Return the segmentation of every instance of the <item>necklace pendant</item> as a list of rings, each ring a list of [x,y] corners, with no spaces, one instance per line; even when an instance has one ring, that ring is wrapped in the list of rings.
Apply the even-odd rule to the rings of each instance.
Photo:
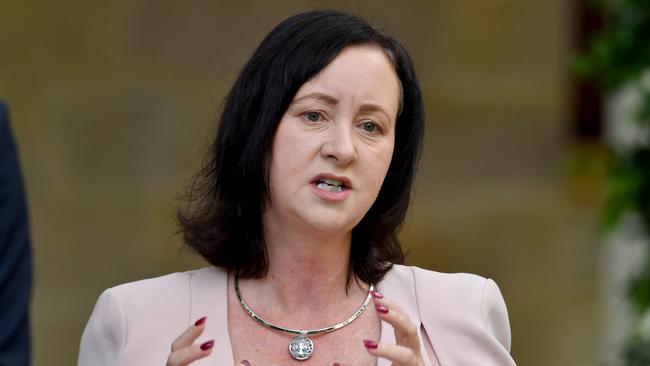
[[[290,342],[288,348],[289,352],[293,358],[300,361],[307,360],[312,355],[314,348],[312,340],[305,336],[306,335],[301,334],[293,338]]]

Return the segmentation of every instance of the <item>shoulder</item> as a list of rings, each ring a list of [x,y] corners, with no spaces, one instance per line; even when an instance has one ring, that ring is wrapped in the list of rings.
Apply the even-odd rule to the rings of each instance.
[[[16,149],[14,139],[12,135],[9,123],[9,118],[7,108],[4,103],[0,99],[0,163],[5,165],[1,165],[5,171],[9,167],[14,168],[15,162]]]
[[[470,288],[482,287],[488,279],[478,275],[467,273],[446,273],[429,270],[414,266],[410,266],[394,264],[389,272],[389,275],[405,280],[412,279],[421,280],[434,290],[466,290]]]
[[[107,289],[99,296],[110,296],[117,297],[128,300],[130,298],[153,298],[167,294],[171,291],[178,291],[189,290],[189,285],[191,277],[200,271],[206,270],[204,269],[190,271],[173,273],[164,275],[157,277],[144,279],[122,284]]]
[[[204,268],[198,270],[168,274],[163,276],[122,284],[103,291],[96,303],[82,336],[79,357],[79,365],[111,365],[118,364],[127,345],[136,346],[145,342],[158,348],[153,354],[166,356],[169,344],[190,322],[191,303],[194,278],[200,278],[208,276],[226,276],[222,272],[214,268]]]
[[[157,277],[139,280],[122,284],[107,289],[99,296],[109,296],[118,297],[125,302],[134,299],[139,302],[142,301],[155,301],[161,297],[169,299],[171,294],[177,295],[174,297],[181,297],[185,291],[189,297],[193,280],[199,278],[205,278],[210,279],[227,275],[224,271],[213,267],[207,267],[199,269],[168,274]]]
[[[411,267],[415,278],[416,292],[419,302],[428,305],[437,304],[436,309],[445,314],[450,320],[461,321],[468,316],[472,317],[487,329],[491,333],[509,350],[511,345],[511,339],[509,321],[506,304],[498,286],[493,280],[469,273],[442,273],[423,269],[415,267]]]
[[[0,147],[4,147],[7,150],[9,146],[13,146],[13,141],[10,130],[9,123],[9,117],[7,108],[5,104],[0,100]],[[5,145],[6,143],[6,147],[1,145]]]
[[[118,285],[104,290],[100,295],[97,301],[94,312],[105,307],[134,310],[147,307],[152,304],[156,305],[149,310],[161,310],[167,302],[162,302],[161,300],[173,298],[180,299],[183,293],[189,291],[189,280],[195,270],[190,272],[173,273],[162,276],[140,280]],[[173,297],[169,295],[173,293]]]
[[[466,350],[475,349],[474,345],[481,344],[482,350],[474,352],[469,351],[462,355],[444,355],[447,348],[435,350],[439,357],[463,357],[468,358],[483,352],[488,352],[492,356],[511,362],[509,354],[511,343],[510,325],[505,301],[497,285],[493,280],[469,273],[442,273],[412,266],[394,265],[389,274],[394,282],[412,286],[421,321],[433,343],[446,344],[457,348],[464,344]],[[458,363],[451,362],[451,364],[465,364],[459,359],[455,359]]]
[[[197,290],[196,283],[208,280],[218,276],[225,276],[225,272],[213,267],[208,267],[195,270],[173,273],[157,277],[130,282],[106,289],[99,297],[96,307],[104,303],[115,308],[121,308],[129,318],[148,319],[146,318],[166,317],[168,313],[173,312],[177,315],[189,310],[193,290]]]
[[[0,124],[2,125],[6,124],[8,119],[7,114],[7,108],[5,104],[1,99],[0,102]]]
[[[433,271],[413,266],[398,265],[394,265],[388,274],[389,282],[395,285],[403,286],[409,284],[413,287],[418,301],[423,301],[435,300],[436,305],[442,307],[453,304],[453,308],[457,308],[457,305],[463,305],[472,308],[472,306],[480,305],[484,295],[491,296],[498,288],[492,280],[474,274],[466,273],[446,273]]]

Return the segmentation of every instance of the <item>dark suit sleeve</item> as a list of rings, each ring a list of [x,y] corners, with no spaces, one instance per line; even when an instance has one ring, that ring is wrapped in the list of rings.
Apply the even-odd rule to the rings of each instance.
[[[29,226],[23,188],[16,147],[10,130],[6,107],[0,101],[0,366],[17,366],[28,365],[30,361],[29,310],[32,277],[31,266],[31,253],[29,235]]]

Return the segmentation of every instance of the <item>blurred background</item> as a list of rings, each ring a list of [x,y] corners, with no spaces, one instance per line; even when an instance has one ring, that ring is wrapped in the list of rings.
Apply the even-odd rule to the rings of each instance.
[[[613,349],[608,337],[606,257],[598,231],[603,193],[604,170],[598,140],[602,131],[599,97],[574,77],[569,65],[595,23],[583,0],[547,0],[315,1],[152,1],[4,0],[0,17],[0,98],[8,104],[22,164],[30,213],[35,264],[35,283],[32,305],[33,364],[38,365],[75,365],[81,332],[102,289],[125,282],[205,266],[204,262],[182,248],[174,221],[174,206],[201,160],[223,99],[236,75],[263,37],[280,21],[300,11],[325,8],[353,11],[402,40],[414,59],[424,93],[427,113],[426,140],[410,216],[401,234],[411,264],[446,272],[471,272],[492,278],[499,284],[508,305],[513,337],[512,355],[520,366],[609,364]]]

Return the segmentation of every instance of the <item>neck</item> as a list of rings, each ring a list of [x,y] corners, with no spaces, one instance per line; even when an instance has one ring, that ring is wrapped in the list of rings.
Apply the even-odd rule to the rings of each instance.
[[[348,282],[348,274],[351,240],[351,232],[327,234],[320,232],[310,232],[306,230],[290,230],[291,225],[281,225],[265,220],[264,231],[269,263],[268,274],[262,279],[242,281],[242,286],[245,298],[247,293],[257,293],[254,306],[269,314],[292,314],[297,322],[307,326],[310,319],[314,319],[314,314],[318,314],[317,319],[329,318],[340,319],[342,315],[350,315],[362,302],[366,295],[367,286],[360,287],[354,279]]]
[[[277,294],[280,301],[285,308],[311,308],[329,303],[329,299],[341,302],[341,296],[346,296],[351,239],[351,233],[338,233],[330,234],[296,230],[290,225],[282,225],[272,224],[265,227],[265,240],[267,247],[269,263],[269,268],[266,282]]]

